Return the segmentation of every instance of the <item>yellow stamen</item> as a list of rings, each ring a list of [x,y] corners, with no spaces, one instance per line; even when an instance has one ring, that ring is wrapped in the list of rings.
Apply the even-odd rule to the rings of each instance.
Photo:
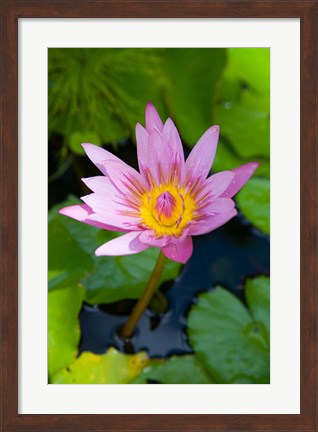
[[[184,188],[180,188],[176,185],[171,183],[154,185],[152,189],[143,194],[141,198],[141,205],[139,210],[142,223],[148,228],[154,230],[158,238],[165,236],[165,235],[178,237],[182,235],[184,228],[193,220],[196,207],[194,199]]]

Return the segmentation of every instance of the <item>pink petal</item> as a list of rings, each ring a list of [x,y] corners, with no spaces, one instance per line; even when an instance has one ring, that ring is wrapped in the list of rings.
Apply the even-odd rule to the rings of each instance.
[[[199,208],[199,211],[203,213],[204,215],[209,216],[213,215],[217,213],[226,213],[232,211],[235,206],[235,202],[232,200],[228,198],[219,198],[217,199],[211,203],[206,205],[202,208]]]
[[[92,212],[99,214],[104,217],[109,213],[116,213],[120,214],[122,212],[126,210],[131,210],[120,195],[118,191],[115,188],[115,193],[106,195],[104,195],[97,193],[92,193],[87,195],[80,198],[94,211]]]
[[[177,153],[184,158],[184,155],[182,143],[177,129],[173,122],[170,118],[168,118],[164,125],[162,132],[163,136],[164,136],[168,139],[168,143],[173,153]]]
[[[148,102],[147,106],[146,107],[146,130],[150,133],[151,133],[155,130],[161,132],[163,128],[163,124],[157,111],[152,103]]]
[[[192,150],[186,161],[185,165],[186,173],[186,178],[193,181],[198,178],[205,179],[208,175],[212,165],[216,151],[219,134],[219,126],[213,126],[206,131]]]
[[[158,132],[154,131],[150,136],[149,141],[148,153],[149,169],[157,185],[164,183],[166,183],[170,170],[172,159],[172,154],[170,149],[165,138]]]
[[[148,165],[148,149],[149,135],[147,131],[138,123],[137,122],[136,129],[137,154],[140,173],[142,173],[143,169],[143,167]]]
[[[103,255],[111,256],[126,255],[135,254],[145,250],[149,247],[149,246],[141,242],[139,239],[140,232],[131,232],[119,237],[111,240],[98,248],[95,252],[95,256],[105,256]]]
[[[96,193],[91,194],[81,198],[93,211],[96,215],[91,215],[90,218],[92,220],[96,220],[100,218],[110,225],[127,231],[138,230],[138,226],[140,222],[139,216],[133,216],[131,213],[132,210],[126,205],[125,206],[120,198],[116,198],[116,195],[112,196],[100,195]]]
[[[258,162],[251,162],[246,164],[232,170],[232,171],[235,175],[234,178],[229,186],[222,194],[223,197],[231,198],[233,196],[240,190],[253,174],[257,168],[258,168],[259,164]]]
[[[123,194],[134,195],[140,196],[145,192],[146,188],[144,181],[142,177],[138,172],[128,165],[122,162],[107,160],[102,162],[107,173],[117,190]]]
[[[209,216],[202,220],[190,226],[189,231],[189,235],[198,235],[205,234],[212,231],[228,222],[232,218],[237,215],[237,210],[233,208],[230,212],[226,213],[219,213],[213,216]]]
[[[94,192],[95,192],[101,195],[109,195],[109,194],[113,195],[117,192],[118,193],[115,188],[109,177],[101,176],[93,176],[95,177],[86,178],[82,178],[82,180],[87,187]]]
[[[62,208],[59,211],[60,214],[67,216],[84,223],[103,229],[113,231],[118,231],[122,232],[123,230],[117,227],[108,224],[101,218],[93,220],[94,214],[91,208],[85,204],[79,205],[74,205]]]
[[[105,168],[102,163],[105,159],[111,160],[115,160],[120,162],[123,163],[120,159],[111,153],[104,149],[100,147],[93,144],[87,143],[83,143],[82,145],[86,153],[89,158],[105,176],[106,174]]]
[[[232,171],[225,171],[215,174],[210,177],[205,181],[204,188],[201,193],[200,196],[201,199],[206,196],[211,200],[216,198],[220,196],[228,187],[233,179],[235,175]]]
[[[161,248],[163,254],[174,261],[175,261],[185,264],[191,256],[193,251],[193,245],[191,236],[186,235],[179,238],[165,246]]]
[[[167,244],[170,240],[168,236],[165,236],[161,238],[156,238],[156,233],[152,230],[146,230],[141,233],[140,238],[139,236],[140,241],[150,246],[157,247],[162,247],[167,245]]]
[[[184,155],[182,143],[177,129],[171,119],[169,118],[166,122],[163,128],[162,134],[167,140],[168,144],[175,159],[178,164],[179,177],[179,181],[181,184],[184,182],[185,174],[185,168]]]

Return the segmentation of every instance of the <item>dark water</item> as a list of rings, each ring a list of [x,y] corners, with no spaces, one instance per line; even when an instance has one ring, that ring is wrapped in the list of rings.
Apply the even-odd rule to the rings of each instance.
[[[116,332],[125,321],[134,302],[130,301],[104,306],[94,306],[84,305],[80,314],[81,334],[80,351],[91,351],[97,353],[104,353],[110,345],[124,352],[137,352],[145,349],[150,357],[165,357],[175,354],[185,354],[193,352],[185,335],[187,314],[190,308],[196,301],[198,293],[212,289],[217,285],[221,285],[232,292],[244,301],[242,288],[245,278],[252,277],[260,274],[269,275],[270,265],[269,250],[269,238],[251,227],[241,215],[224,226],[209,234],[193,238],[194,242],[194,254],[184,267],[176,281],[167,289],[167,285],[162,287],[169,304],[168,312],[159,314],[147,309],[140,321],[134,336],[130,342],[124,346],[123,341],[116,336]],[[117,315],[109,312],[116,310]]]

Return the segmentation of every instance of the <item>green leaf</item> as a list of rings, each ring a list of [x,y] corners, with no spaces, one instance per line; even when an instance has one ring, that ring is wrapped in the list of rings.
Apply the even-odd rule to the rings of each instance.
[[[105,142],[115,142],[127,136],[127,129],[115,112],[114,98],[111,87],[113,83],[108,79],[105,70],[109,66],[111,50],[100,49],[66,48],[50,48],[48,58],[49,82],[48,100],[49,104],[49,131],[59,133],[67,137],[77,131],[93,131]],[[105,81],[109,83],[105,87]]]
[[[100,138],[95,132],[91,131],[85,131],[83,132],[79,131],[78,131],[71,133],[68,143],[69,148],[73,151],[73,153],[80,155],[85,155],[85,152],[81,144],[84,143],[92,143],[96,145],[101,145],[101,140]]]
[[[168,114],[172,115],[181,129],[181,133],[187,142],[193,145],[211,124],[212,108],[216,95],[216,88],[225,64],[225,49],[195,48],[161,49],[137,48],[96,49],[92,48],[80,49],[50,48],[49,56],[49,131],[59,133],[67,137],[78,131],[94,131],[103,142],[115,143],[124,138],[134,138],[136,122],[143,123],[145,106],[149,100],[153,102],[164,120]]]
[[[159,253],[159,249],[150,248],[137,255],[138,259],[133,255],[114,257],[101,257],[96,260],[96,264],[93,270],[83,280],[83,284],[86,290],[86,295],[85,300],[89,303],[111,303],[123,299],[135,299],[139,298],[144,289],[153,269]],[[180,264],[169,260],[160,279],[160,283],[175,278],[179,272]]]
[[[220,138],[216,154],[213,164],[212,169],[213,172],[218,172],[222,171],[231,170],[238,167],[251,161],[249,157],[245,159],[240,157],[235,151],[228,141],[227,142],[221,139]],[[261,164],[257,169],[257,176],[263,176],[269,179],[270,173],[270,162],[268,158],[256,157],[257,161]]]
[[[237,204],[242,213],[258,228],[268,234],[270,233],[270,182],[266,179],[254,177],[255,178],[250,179],[237,195]]]
[[[122,384],[129,383],[134,380],[148,363],[148,358],[146,352],[141,352],[137,354],[131,355],[122,354],[113,348],[109,348],[105,354],[101,355],[94,354],[90,352],[84,352],[70,365],[55,375],[52,381],[53,384]]]
[[[64,288],[79,282],[84,275],[92,269],[94,262],[93,252],[98,246],[98,242],[96,238],[96,228],[79,222],[59,214],[58,210],[69,205],[78,204],[79,200],[71,197],[70,199],[54,207],[49,211],[48,222],[48,285],[50,290]]]
[[[189,355],[183,356],[173,356],[165,360],[151,360],[147,366],[133,382],[135,384],[147,384],[149,380],[158,381],[162,384],[205,384],[213,382],[196,359],[195,356]]]
[[[230,168],[230,162],[236,164],[231,168],[253,160],[262,163],[257,174],[269,177],[270,133],[270,49],[257,48],[249,49],[234,48],[227,50],[228,60],[221,86],[221,97],[215,108],[215,123],[220,125],[221,138],[226,147],[218,148],[214,169],[220,171]]]
[[[77,131],[93,131],[105,143],[116,143],[121,140],[133,136],[136,123],[142,121],[146,104],[149,99],[158,104],[158,108],[162,108],[161,88],[159,84],[161,65],[161,49],[109,48],[105,49],[95,48],[50,48],[49,53],[49,132],[58,132],[67,137]]]
[[[188,331],[191,344],[196,352],[196,356],[209,374],[219,383],[269,383],[269,354],[268,335],[263,333],[263,329],[254,321],[245,306],[233,295],[219,287],[214,290],[200,295],[198,303],[190,311],[188,322]]]
[[[250,158],[269,157],[270,145],[270,117],[269,110],[264,109],[262,100],[259,96],[250,94],[244,91],[239,102],[226,102],[218,106],[215,121],[220,127],[220,135],[229,140],[235,151],[241,158]]]
[[[49,222],[48,233],[48,263],[49,289],[52,289],[66,287],[79,281],[83,275],[93,267],[93,259],[87,252],[82,249],[78,241],[73,237],[68,229],[67,225],[64,221],[65,217],[61,215],[56,215],[56,217]]]
[[[270,282],[269,277],[261,276],[254,279],[248,279],[245,286],[245,294],[248,306],[254,319],[258,324],[262,324],[265,328],[268,334],[270,333]]]
[[[260,94],[264,94],[269,96],[270,86],[270,48],[228,48],[228,59],[227,76],[236,78],[240,81],[248,84],[255,91]]]
[[[66,289],[49,292],[48,297],[48,366],[49,376],[51,377],[61,369],[65,367],[74,360],[77,354],[77,348],[80,337],[80,331],[78,317],[84,295],[84,289],[80,286],[73,286]]]
[[[198,141],[200,137],[212,124],[212,110],[217,94],[217,89],[226,60],[226,53],[225,49],[194,48],[188,49],[173,48],[166,50],[166,56],[165,73],[167,74],[166,91],[166,98],[171,115],[177,126],[182,137],[186,143],[192,146]]]
[[[58,209],[70,205],[80,203],[77,199],[72,198],[52,209],[49,214],[49,290],[65,288],[72,284],[82,283],[85,289],[85,301],[92,304],[113,302],[128,298],[133,299],[139,298],[150,276],[159,253],[159,248],[150,248],[138,255],[138,260],[135,255],[114,257],[95,257],[95,250],[104,243],[120,235],[114,232],[102,230],[58,214]],[[160,283],[175,278],[180,270],[181,264],[169,260],[160,279]]]

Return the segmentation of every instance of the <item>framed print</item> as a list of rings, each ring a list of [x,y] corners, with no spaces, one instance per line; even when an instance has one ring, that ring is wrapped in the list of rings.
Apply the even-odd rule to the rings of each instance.
[[[2,12],[2,150],[1,154],[2,228],[2,400],[2,427],[4,431],[40,430],[316,430],[317,377],[316,362],[316,303],[317,271],[316,236],[317,158],[316,2],[208,2],[124,1],[38,2],[3,1]]]

